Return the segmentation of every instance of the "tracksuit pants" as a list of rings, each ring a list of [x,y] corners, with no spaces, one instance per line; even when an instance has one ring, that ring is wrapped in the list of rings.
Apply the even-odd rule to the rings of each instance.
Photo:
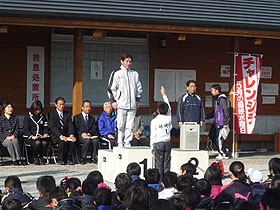
[[[124,109],[118,108],[117,111],[117,122],[118,136],[117,134],[118,141],[118,145],[131,146],[130,143],[131,139],[132,141],[133,134],[134,120],[136,112],[136,109]]]
[[[159,142],[154,144],[154,148],[155,164],[155,168],[158,169],[161,176],[161,178],[163,174],[169,171],[170,171],[171,153],[171,151],[172,145],[170,141],[166,142]]]

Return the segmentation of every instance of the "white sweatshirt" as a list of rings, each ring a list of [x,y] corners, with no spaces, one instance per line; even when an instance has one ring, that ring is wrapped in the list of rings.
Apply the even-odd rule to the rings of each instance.
[[[167,96],[163,96],[163,100],[167,103],[169,107],[168,111],[166,115],[162,115],[160,114],[155,118],[151,121],[151,127],[150,144],[152,151],[155,143],[162,142],[166,142],[170,141],[170,133],[172,128],[171,117],[171,109]]]

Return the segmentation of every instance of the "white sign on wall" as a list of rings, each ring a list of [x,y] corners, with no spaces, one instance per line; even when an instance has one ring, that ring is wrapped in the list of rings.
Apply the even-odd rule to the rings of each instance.
[[[220,77],[230,77],[230,65],[221,65],[221,70],[220,68],[221,72]]]
[[[229,83],[212,82],[210,83],[211,82],[206,82],[205,85],[205,91],[211,91],[211,89],[212,85],[217,84],[219,84],[221,86],[222,92],[229,92]]]
[[[272,67],[267,67],[263,66],[261,69],[261,78],[271,79],[272,77]]]
[[[102,61],[91,61],[91,78],[92,80],[96,79],[98,80],[102,80],[102,69],[103,71]]]
[[[44,104],[44,65],[45,61],[44,52],[44,47],[30,46],[28,46],[27,49],[27,89],[26,94],[27,92],[26,101],[26,107],[29,108],[34,101],[39,100]]]
[[[154,100],[157,101],[163,101],[160,91],[161,86],[164,86],[166,90],[167,95],[170,102],[174,102],[178,100],[180,96],[186,93],[186,82],[189,80],[196,80],[196,70],[185,70],[165,69],[155,69],[154,88]]]

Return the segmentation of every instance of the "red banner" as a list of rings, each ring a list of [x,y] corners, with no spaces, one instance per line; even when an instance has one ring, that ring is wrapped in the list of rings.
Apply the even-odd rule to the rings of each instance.
[[[249,134],[253,132],[255,124],[256,117],[257,103],[257,98],[258,88],[261,72],[261,68],[262,60],[260,56],[249,56],[239,55],[235,57],[236,61],[236,68],[235,97],[235,111],[236,115],[235,120],[235,129],[236,133]]]

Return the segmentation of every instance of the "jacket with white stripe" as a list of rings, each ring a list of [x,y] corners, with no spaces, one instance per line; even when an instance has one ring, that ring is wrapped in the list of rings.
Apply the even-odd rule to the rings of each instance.
[[[136,109],[136,100],[140,100],[142,92],[142,86],[140,81],[138,72],[130,68],[131,69],[126,69],[122,64],[120,68],[112,72],[109,80],[108,87],[108,95],[111,100],[115,102],[116,101],[118,105],[118,108],[125,109]]]
[[[23,123],[23,129],[24,137],[32,138],[32,136],[42,136],[49,133],[48,124],[48,122],[45,116],[46,115],[41,114],[37,116],[32,114],[30,111],[27,115],[25,115]]]
[[[205,117],[204,111],[203,102],[200,96],[195,93],[196,94],[192,95],[188,93],[187,93],[183,95],[179,98],[179,100],[177,110],[177,121],[180,122],[195,122],[199,124],[201,122],[199,121],[204,121]]]

